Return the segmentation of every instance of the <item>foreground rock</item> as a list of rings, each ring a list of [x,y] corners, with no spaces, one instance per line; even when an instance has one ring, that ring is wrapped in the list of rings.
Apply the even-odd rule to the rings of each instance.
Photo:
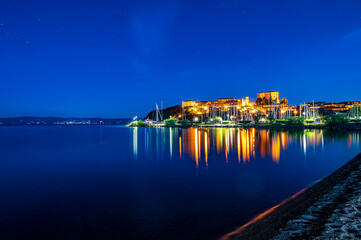
[[[223,239],[324,239],[361,239],[361,154],[360,154],[334,173],[312,187],[302,192],[290,200],[271,209],[254,220],[222,238]]]

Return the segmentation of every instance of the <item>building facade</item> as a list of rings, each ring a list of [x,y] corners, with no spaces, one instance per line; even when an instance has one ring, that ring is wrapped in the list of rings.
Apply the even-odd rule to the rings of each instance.
[[[257,98],[261,98],[262,99],[267,98],[270,103],[273,102],[277,104],[281,103],[280,102],[279,92],[273,91],[270,91],[266,92],[262,92],[257,94]]]
[[[211,118],[220,117],[224,120],[238,119],[241,120],[253,120],[255,115],[262,118],[267,118],[268,116],[272,116],[276,118],[284,118],[289,117],[296,113],[295,111],[295,107],[283,104],[280,104],[279,97],[279,92],[271,92],[258,93],[257,96],[270,99],[268,104],[257,104],[249,100],[249,96],[241,99],[229,98],[219,98],[213,101],[200,101],[188,100],[182,102],[182,117],[189,118],[196,116],[201,119],[207,117]]]

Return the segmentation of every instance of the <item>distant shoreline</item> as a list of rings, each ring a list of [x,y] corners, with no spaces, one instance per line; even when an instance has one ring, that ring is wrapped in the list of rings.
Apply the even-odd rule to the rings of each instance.
[[[222,240],[261,239],[284,239],[292,237],[296,239],[313,239],[321,236],[336,237],[340,234],[338,229],[333,229],[334,216],[341,212],[343,207],[354,197],[359,197],[355,189],[355,182],[360,189],[360,184],[361,152],[342,167],[310,188],[301,191],[289,199],[274,207],[260,214],[248,223],[242,226],[220,238]],[[355,233],[349,231],[351,235]]]
[[[27,126],[31,127],[29,126],[124,126],[125,128],[125,124],[0,124],[0,127],[6,127]]]
[[[0,118],[0,126],[42,126],[47,125],[45,126],[54,125],[124,125],[130,122],[132,118],[97,118],[65,117],[12,117],[8,118]]]

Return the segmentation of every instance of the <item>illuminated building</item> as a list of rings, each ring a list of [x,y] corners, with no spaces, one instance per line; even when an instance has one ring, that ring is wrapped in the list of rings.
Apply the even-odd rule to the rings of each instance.
[[[214,101],[200,101],[188,100],[182,102],[182,107],[183,117],[188,118],[192,120],[196,119],[200,120],[205,117],[209,117],[211,119],[215,117],[220,117],[224,120],[238,119],[241,120],[252,120],[255,115],[266,119],[270,114],[271,115],[281,119],[285,118],[286,116],[291,117],[296,111],[295,107],[280,103],[279,96],[279,92],[270,92],[258,93],[257,97],[267,98],[271,100],[266,104],[258,104],[249,100],[249,96],[241,99],[229,98],[219,98]]]
[[[343,102],[334,103],[318,102],[309,102],[305,104],[311,108],[309,109],[313,109],[318,110],[321,115],[327,115],[339,113],[348,113],[351,108],[355,106],[355,104],[361,105],[361,102],[355,101],[347,101]]]
[[[269,91],[267,92],[262,92],[257,94],[257,98],[263,99],[266,98],[269,102],[273,102],[277,104],[279,104],[280,103],[279,92],[273,91]]]
[[[205,115],[209,117],[219,116],[228,118],[231,116],[238,116],[240,111],[250,111],[254,109],[254,103],[249,101],[249,97],[243,99],[227,98],[220,98],[214,101],[198,101],[188,100],[182,102],[182,108],[184,113],[192,115]]]

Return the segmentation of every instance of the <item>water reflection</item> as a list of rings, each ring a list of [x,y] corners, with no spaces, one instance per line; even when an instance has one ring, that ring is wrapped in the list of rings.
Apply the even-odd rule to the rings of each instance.
[[[286,153],[291,146],[299,148],[305,156],[312,151],[319,147],[323,150],[326,144],[332,144],[340,140],[346,144],[349,149],[360,144],[360,133],[339,133],[322,130],[308,130],[286,131],[265,130],[230,128],[214,128],[200,129],[196,128],[182,129],[152,129],[150,128],[142,129],[132,128],[133,140],[133,149],[134,157],[137,158],[139,153],[138,146],[140,146],[139,141],[144,141],[144,154],[149,154],[149,149],[154,149],[158,158],[162,158],[163,154],[167,153],[166,148],[169,148],[169,155],[172,160],[174,151],[179,151],[179,158],[182,159],[186,156],[194,161],[196,167],[204,166],[208,167],[210,161],[214,159],[222,159],[227,164],[231,161],[235,160],[240,164],[250,163],[254,159],[270,159],[276,164],[280,163],[283,154]],[[144,131],[144,137],[139,137],[140,131]]]
[[[138,156],[138,128],[134,128],[133,133],[133,150],[134,158],[137,158]]]

